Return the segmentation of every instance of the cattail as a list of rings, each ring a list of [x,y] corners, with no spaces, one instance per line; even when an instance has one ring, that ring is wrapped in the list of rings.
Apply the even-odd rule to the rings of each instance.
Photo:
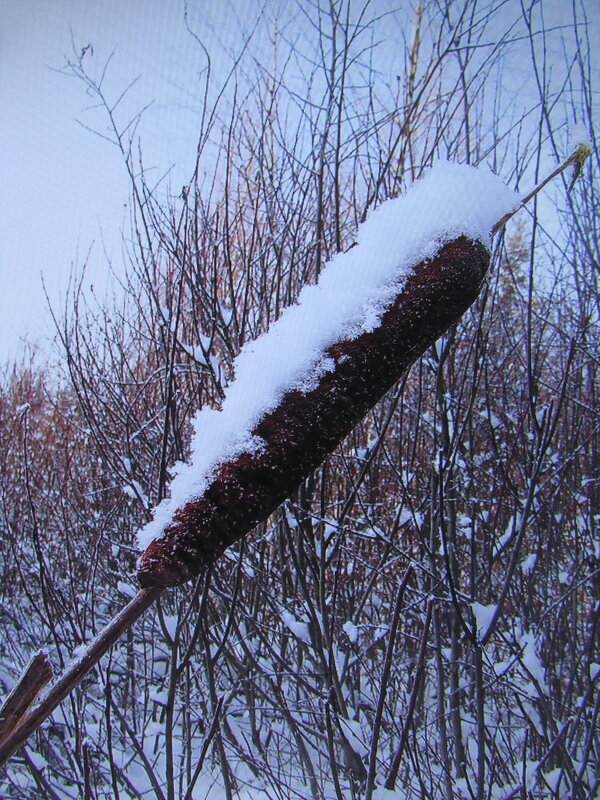
[[[356,246],[334,257],[321,274],[318,285],[305,287],[296,306],[289,307],[267,333],[243,349],[236,361],[236,380],[229,388],[221,412],[203,410],[195,420],[196,433],[190,465],[182,465],[171,487],[171,497],[155,509],[155,518],[139,536],[140,547],[147,547],[140,560],[138,576],[142,587],[161,587],[181,584],[196,575],[277,508],[326,457],[426,349],[458,319],[477,297],[489,264],[488,242],[494,222],[518,205],[518,197],[486,169],[441,163],[404,195],[381,205],[358,230]]]
[[[171,586],[184,583],[218,558],[226,548],[247,534],[257,524],[277,508],[341,441],[418,357],[462,315],[477,297],[489,264],[489,250],[480,242],[461,236],[443,245],[437,254],[414,267],[403,288],[374,330],[330,346],[325,353],[336,367],[321,376],[317,386],[309,391],[292,390],[285,394],[275,409],[264,416],[251,432],[265,444],[253,452],[245,452],[218,467],[203,495],[178,509],[160,537],[151,543],[141,557],[138,575],[142,587]]]

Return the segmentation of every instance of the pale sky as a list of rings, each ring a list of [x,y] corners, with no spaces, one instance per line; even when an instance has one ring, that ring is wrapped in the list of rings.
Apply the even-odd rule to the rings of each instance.
[[[141,76],[120,112],[121,123],[152,101],[139,127],[147,166],[156,166],[156,175],[174,165],[173,181],[185,182],[194,152],[198,101],[193,91],[202,62],[201,53],[184,26],[183,2],[149,0],[0,0],[0,173],[3,190],[0,199],[0,361],[15,353],[21,336],[34,341],[51,328],[41,281],[42,273],[52,302],[58,305],[68,282],[71,266],[82,266],[91,247],[88,271],[102,288],[107,271],[104,246],[113,257],[113,265],[118,269],[121,246],[120,229],[127,224],[128,182],[117,149],[82,127],[76,120],[101,128],[106,124],[103,116],[89,109],[84,84],[56,72],[73,53],[71,35],[78,49],[92,43],[83,63],[96,76],[112,50],[116,48],[106,83],[108,95],[113,98],[134,78]],[[216,25],[224,24],[218,13],[219,3],[212,3]]]
[[[83,61],[90,74],[98,76],[111,52],[115,51],[105,84],[108,97],[113,100],[133,78],[140,77],[118,113],[120,125],[149,103],[138,130],[146,167],[155,167],[156,177],[171,168],[170,181],[176,191],[187,181],[193,163],[200,104],[200,74],[205,65],[203,52],[185,28],[183,0],[0,0],[0,234],[0,363],[14,358],[23,339],[42,344],[53,331],[42,286],[42,274],[52,303],[59,313],[72,269],[79,272],[89,253],[87,275],[100,295],[107,287],[107,255],[117,273],[122,267],[122,229],[127,230],[129,189],[125,170],[116,148],[82,127],[76,120],[102,130],[107,118],[91,108],[83,83],[57,72],[73,54],[73,41],[79,51],[90,44]],[[190,25],[205,41],[212,40],[213,72],[226,74],[229,66],[228,46],[241,41],[259,10],[259,5],[249,0],[196,0],[190,3]],[[528,43],[522,42],[523,61],[513,58],[506,73],[517,98],[525,81],[532,81],[527,60]],[[550,23],[558,28],[563,0],[543,0]],[[289,21],[294,5],[284,0],[266,0],[270,13],[284,7]],[[508,0],[506,20],[521,7],[517,0]],[[592,32],[600,48],[599,27],[596,21]],[[560,32],[555,33],[556,45],[560,52]],[[591,14],[596,1],[587,3]]]

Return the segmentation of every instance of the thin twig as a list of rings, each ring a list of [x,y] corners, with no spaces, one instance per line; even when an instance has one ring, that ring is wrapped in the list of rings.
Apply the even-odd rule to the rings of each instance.
[[[413,570],[410,566],[406,572],[397,593],[389,635],[389,639],[381,679],[381,686],[373,725],[370,749],[369,764],[365,797],[368,800],[372,797],[375,785],[378,746],[387,690],[400,617],[404,595]]]
[[[405,719],[398,746],[395,753],[390,771],[385,784],[385,790],[394,790],[397,777],[404,749],[406,745],[422,681],[424,676],[425,666],[425,656],[433,608],[433,601],[431,598],[427,604],[425,620],[416,667],[413,676],[413,686]]]

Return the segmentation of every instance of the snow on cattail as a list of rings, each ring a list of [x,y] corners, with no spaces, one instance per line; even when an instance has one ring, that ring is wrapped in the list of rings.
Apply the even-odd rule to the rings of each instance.
[[[221,410],[202,409],[196,418],[190,463],[178,466],[170,497],[155,509],[154,519],[137,537],[143,550],[138,575],[142,587],[178,585],[197,574],[268,515],[314,470],[421,354],[461,316],[477,297],[489,264],[489,239],[494,222],[519,204],[518,197],[488,170],[443,163],[439,164],[404,195],[380,205],[358,230],[356,246],[330,260],[317,285],[305,287],[299,298],[263,336],[245,346],[235,362],[236,380],[230,385]]]

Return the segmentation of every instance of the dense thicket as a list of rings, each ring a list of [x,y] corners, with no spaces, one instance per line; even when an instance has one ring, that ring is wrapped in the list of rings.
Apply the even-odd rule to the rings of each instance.
[[[600,563],[598,544],[598,302],[597,157],[550,221],[534,211],[495,243],[491,276],[474,308],[430,350],[283,507],[196,582],[164,596],[9,765],[0,782],[5,797],[176,798],[256,798],[593,798],[598,788],[598,642]],[[219,405],[240,345],[262,332],[333,254],[348,246],[366,210],[399,191],[439,156],[492,164],[515,184],[540,148],[560,153],[556,97],[546,79],[536,7],[502,27],[501,7],[482,19],[477,5],[429,4],[416,14],[411,36],[398,51],[398,79],[387,85],[378,70],[376,34],[398,17],[370,18],[371,10],[339,2],[308,15],[316,30],[314,46],[274,39],[272,59],[247,64],[200,131],[197,170],[180,197],[168,199],[145,184],[132,147],[100,85],[75,61],[69,67],[104,104],[131,178],[135,212],[125,250],[130,272],[116,303],[101,307],[76,284],[57,330],[63,359],[55,368],[29,364],[7,369],[1,386],[0,685],[6,691],[31,653],[43,646],[59,667],[136,591],[134,534],[167,490],[170,466],[186,455],[193,412],[204,404]],[[537,120],[528,138],[526,120],[502,118],[499,68],[515,34],[513,23],[530,38],[532,74],[538,74]],[[577,85],[579,118],[591,122],[592,79],[582,27],[571,27],[570,103]],[[492,54],[482,45],[493,32],[497,45]]]

